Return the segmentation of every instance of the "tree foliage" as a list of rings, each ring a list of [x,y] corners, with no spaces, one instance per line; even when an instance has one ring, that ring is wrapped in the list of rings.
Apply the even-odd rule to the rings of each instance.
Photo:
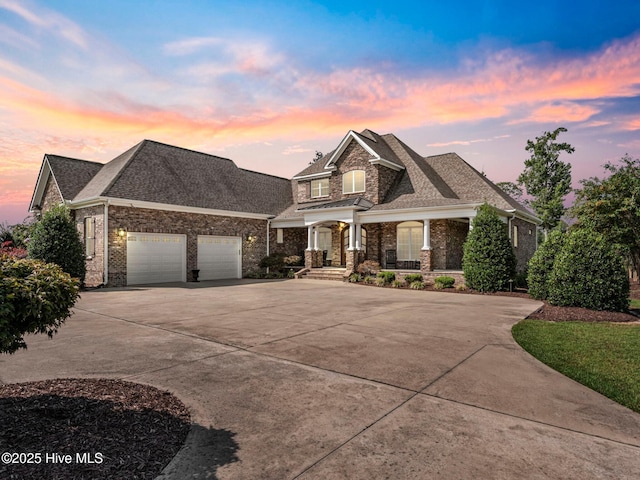
[[[624,155],[618,164],[609,162],[603,166],[609,176],[603,179],[594,177],[581,181],[582,189],[577,191],[576,199],[571,212],[577,220],[576,226],[580,228],[587,228],[592,229],[604,235],[610,242],[623,246],[631,264],[640,273],[640,160]]]
[[[521,187],[517,183],[505,181],[506,182],[501,182],[495,183],[499,188],[508,195],[519,202],[523,202],[523,191]]]
[[[494,209],[485,203],[478,210],[477,214],[472,223],[473,228],[469,233],[463,247],[463,268],[466,286],[481,291],[496,291],[505,289],[509,281],[515,277],[516,259],[504,224],[500,219]]]
[[[560,230],[554,230],[535,252],[528,265],[527,283],[528,285],[528,293],[534,298],[543,300],[548,297],[548,283],[553,267],[555,259],[558,253],[562,248],[565,242],[566,234]]]
[[[310,162],[309,165],[311,165],[315,163],[324,157],[324,155],[321,151],[317,151],[316,149],[314,157]]]
[[[72,278],[57,265],[30,259],[20,259],[7,255],[0,255],[0,342],[0,353],[13,353],[19,349],[26,348],[24,335],[32,333],[46,333],[50,338],[71,314],[71,309],[78,297],[79,281]]]
[[[628,309],[629,281],[619,250],[602,235],[589,229],[583,228],[570,230],[562,248],[556,256],[548,282],[548,301],[552,304],[562,306],[581,307],[596,310],[624,311]]]
[[[84,251],[80,236],[72,219],[68,208],[62,205],[56,206],[45,212],[41,220],[37,222],[33,230],[31,239],[28,243],[28,252],[30,258],[42,260],[47,263],[55,263],[74,278],[78,278],[82,283],[86,272]]]
[[[527,202],[542,221],[541,226],[546,233],[557,226],[566,210],[564,206],[564,198],[571,190],[571,165],[559,160],[560,152],[571,154],[576,150],[569,144],[564,142],[560,143],[556,141],[560,133],[567,132],[566,128],[560,127],[552,132],[546,132],[540,137],[536,137],[535,142],[528,140],[525,150],[531,153],[531,157],[525,161],[525,169],[518,179],[519,185],[524,185],[527,195],[533,198]]]

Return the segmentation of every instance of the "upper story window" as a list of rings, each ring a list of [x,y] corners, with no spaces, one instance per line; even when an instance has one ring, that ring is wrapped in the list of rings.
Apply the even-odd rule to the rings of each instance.
[[[311,180],[311,196],[312,198],[328,196],[329,194],[329,178],[322,178],[324,179]]]
[[[365,192],[365,171],[361,170],[355,170],[345,173],[343,176],[343,193],[347,194],[352,193]]]

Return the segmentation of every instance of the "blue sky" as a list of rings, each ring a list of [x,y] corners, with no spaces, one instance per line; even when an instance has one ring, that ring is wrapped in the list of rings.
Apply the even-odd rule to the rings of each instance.
[[[601,164],[626,154],[640,155],[640,2],[537,2],[526,6],[513,2],[383,2],[47,1],[0,0],[0,213],[0,221],[19,222],[24,217],[44,152],[104,162],[145,138],[228,157],[242,167],[288,177],[303,169],[316,150],[333,150],[349,129],[394,133],[422,155],[455,151],[494,181],[514,180],[523,168],[526,141],[563,125],[569,130],[561,140],[570,142],[577,151],[565,160],[572,162],[575,187],[581,178],[602,174]]]

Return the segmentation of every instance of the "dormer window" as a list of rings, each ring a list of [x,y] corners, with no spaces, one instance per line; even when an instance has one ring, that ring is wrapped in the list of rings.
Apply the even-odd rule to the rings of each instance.
[[[329,195],[329,180],[327,177],[322,179],[314,180],[311,181],[311,197],[314,198],[320,197],[324,197]]]
[[[361,170],[356,170],[345,173],[343,176],[343,193],[346,194],[364,192],[365,190],[365,171]]]

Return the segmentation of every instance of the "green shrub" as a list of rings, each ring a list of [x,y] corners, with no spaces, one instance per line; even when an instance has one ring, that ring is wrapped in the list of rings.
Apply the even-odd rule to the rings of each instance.
[[[396,277],[394,272],[384,271],[380,271],[382,272],[378,272],[377,277],[378,279],[382,279],[383,280],[385,284],[389,284],[394,281]]]
[[[261,268],[269,268],[270,270],[279,271],[283,269],[285,265],[285,256],[280,253],[273,253],[261,259],[259,266]]]
[[[79,281],[63,271],[60,267],[54,264],[31,259],[20,259],[6,255],[0,255],[0,271],[1,275],[0,286],[0,353],[13,353],[19,349],[27,348],[23,336],[30,333],[46,333],[50,338],[71,314],[71,309],[78,297]]]
[[[31,239],[28,243],[28,250],[29,258],[41,260],[47,263],[54,263],[61,267],[63,271],[83,282],[86,272],[84,248],[75,224],[71,217],[69,209],[65,206],[58,205],[45,212],[41,220],[37,222],[33,230]]]
[[[375,277],[368,275],[363,278],[363,283],[368,284],[374,284],[375,282],[376,277]]]
[[[283,258],[283,261],[284,265],[289,266],[301,266],[303,263],[303,257],[299,255],[291,255]]]
[[[401,288],[405,286],[405,282],[402,280],[394,280],[391,282],[391,286],[394,288]]]
[[[548,282],[548,301],[553,305],[581,307],[597,310],[625,311],[628,309],[629,285],[628,273],[625,269],[623,255],[616,247],[606,240],[604,236],[586,229],[571,230],[561,250],[557,255]]]
[[[473,220],[473,229],[469,232],[463,247],[463,270],[467,286],[473,289],[484,292],[502,290],[508,285],[509,280],[514,278],[515,273],[516,259],[504,224],[492,207],[485,203],[478,210],[477,216]]]
[[[349,275],[348,280],[349,282],[353,283],[357,283],[361,281],[362,279],[362,277],[357,273],[353,273]]]
[[[375,280],[375,285],[381,287],[383,287],[387,285],[389,283],[382,277],[376,277]]]
[[[436,288],[438,289],[451,288],[454,286],[455,280],[453,277],[447,276],[439,276],[434,279],[435,287]]]
[[[423,278],[422,274],[418,273],[414,273],[412,274],[408,274],[404,276],[404,280],[408,283],[412,283],[416,281],[422,282]]]
[[[559,230],[557,230],[550,233],[547,238],[536,251],[529,262],[527,279],[528,287],[528,293],[534,298],[543,300],[548,297],[548,281],[557,255],[563,246],[567,235]]]
[[[424,289],[425,287],[425,283],[422,281],[418,280],[414,280],[409,285],[411,289],[420,290]]]

